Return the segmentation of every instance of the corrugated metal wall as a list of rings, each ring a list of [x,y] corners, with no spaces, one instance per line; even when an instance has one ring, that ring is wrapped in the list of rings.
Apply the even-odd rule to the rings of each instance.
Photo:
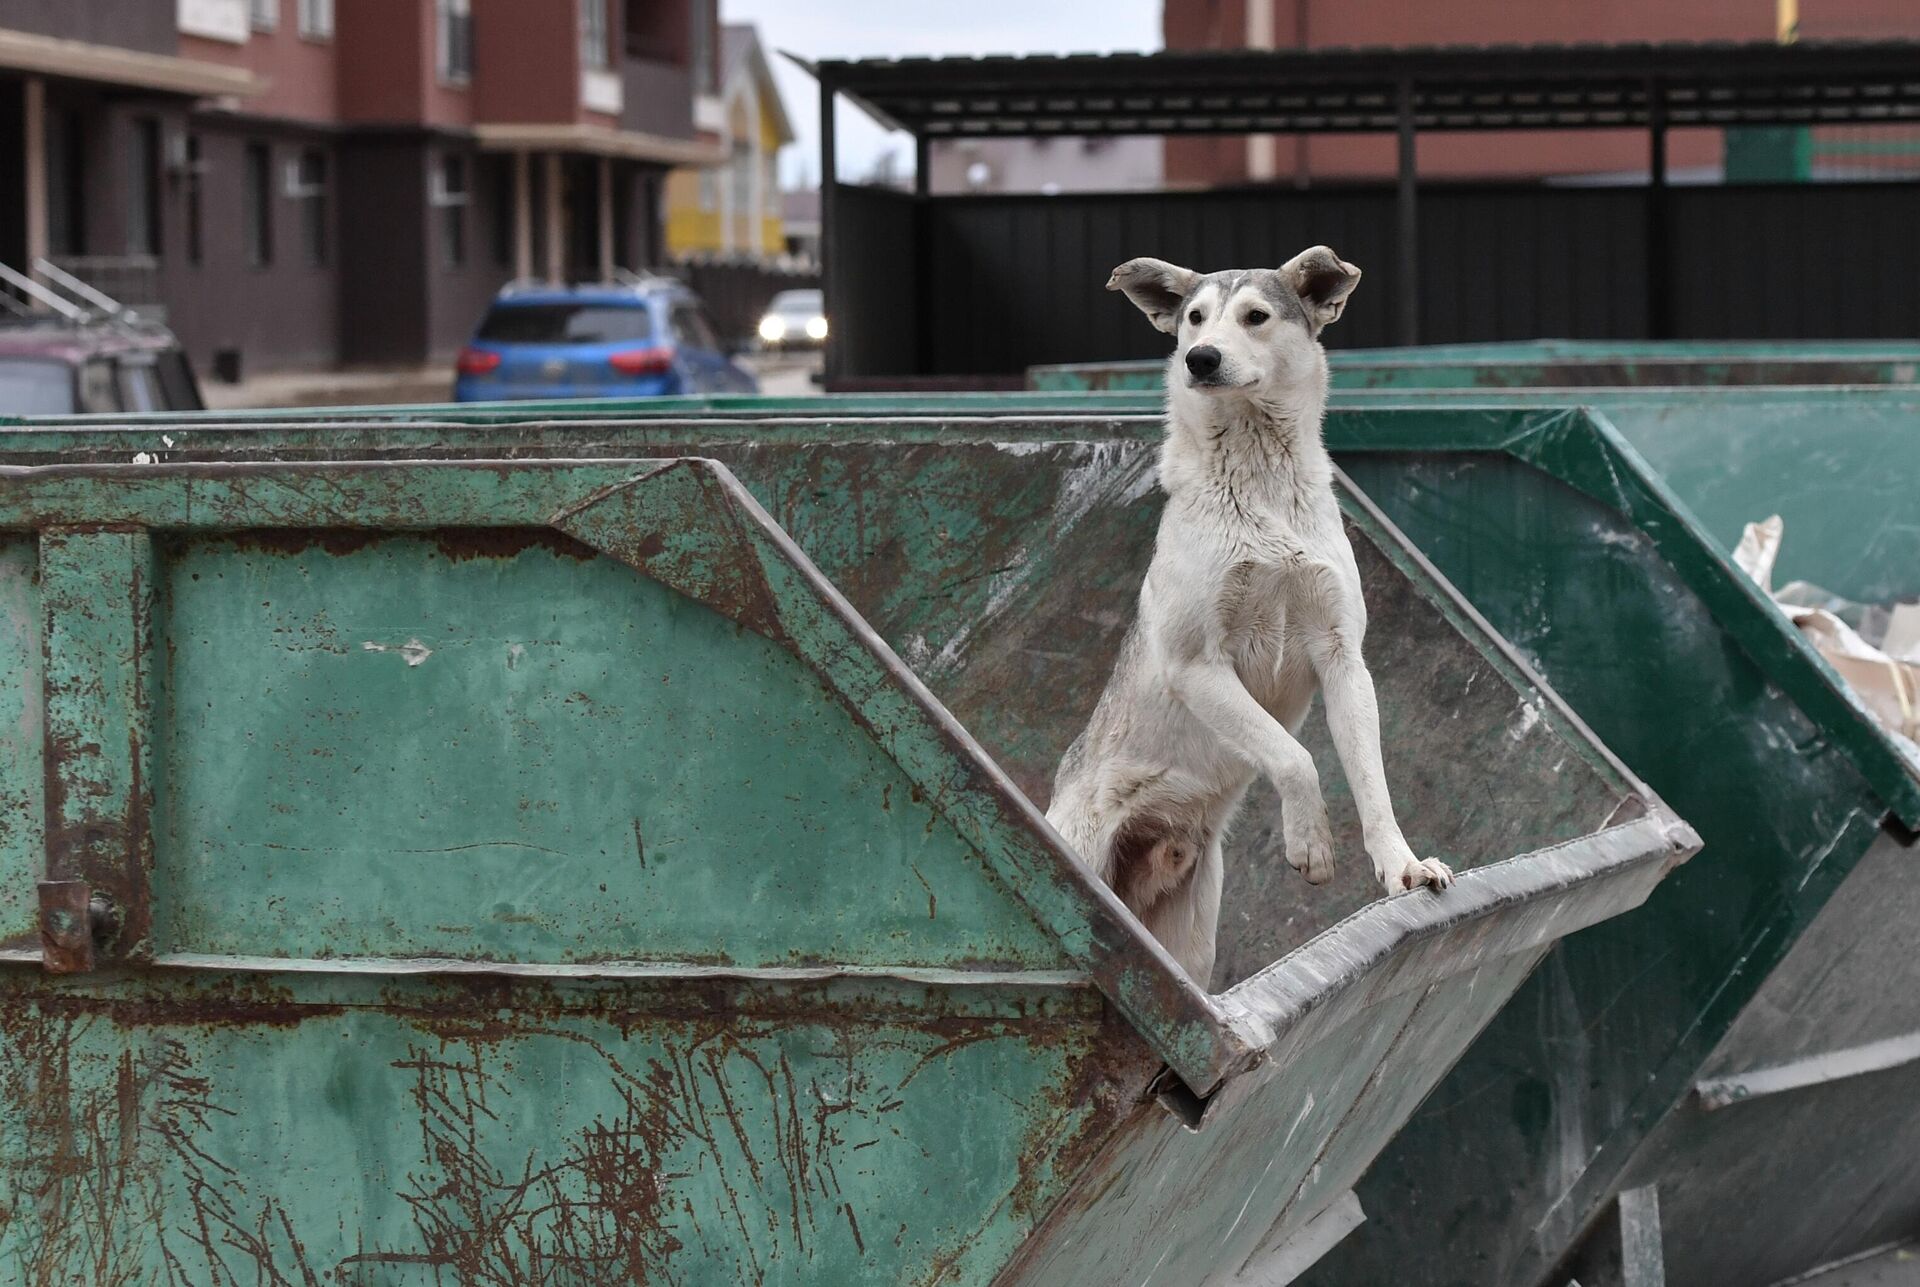
[[[1366,271],[1360,296],[1327,338],[1330,347],[1368,347],[1398,343],[1394,192],[1381,188],[939,198],[925,204],[924,293],[913,276],[915,203],[909,196],[870,189],[840,188],[828,237],[840,376],[1013,374],[1032,364],[1158,356],[1166,342],[1103,286],[1111,267],[1135,255],[1151,255],[1203,269],[1279,263],[1307,245],[1325,241]],[[1677,339],[1891,338],[1920,334],[1920,183],[1671,188],[1671,269],[1664,284]],[[1647,195],[1643,188],[1427,187],[1420,195],[1420,340],[1435,343],[1537,338],[1648,338]]]
[[[921,297],[916,285],[916,199],[906,194],[879,188],[837,186],[833,195],[831,225],[834,240],[825,264],[830,326],[829,375],[866,374],[898,375],[920,372]]]

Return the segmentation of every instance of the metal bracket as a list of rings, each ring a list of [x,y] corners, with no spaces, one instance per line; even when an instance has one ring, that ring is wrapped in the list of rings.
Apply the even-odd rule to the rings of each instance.
[[[96,967],[96,948],[114,935],[118,918],[110,898],[95,894],[87,881],[41,881],[38,886],[43,967],[51,974],[88,973]]]

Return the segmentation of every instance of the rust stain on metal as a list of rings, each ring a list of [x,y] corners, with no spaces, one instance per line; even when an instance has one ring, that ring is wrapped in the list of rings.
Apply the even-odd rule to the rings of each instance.
[[[43,964],[48,973],[60,974],[92,972],[96,963],[94,926],[90,906],[93,892],[85,880],[41,881],[38,886],[41,943]]]
[[[588,562],[600,557],[599,551],[553,528],[450,528],[435,530],[434,537],[435,548],[449,560],[459,562],[477,559],[511,559],[533,549],[578,562]]]
[[[216,539],[219,543],[235,550],[287,555],[300,554],[315,550],[334,556],[347,556],[369,548],[398,534],[393,532],[358,528],[250,528],[224,533]]]

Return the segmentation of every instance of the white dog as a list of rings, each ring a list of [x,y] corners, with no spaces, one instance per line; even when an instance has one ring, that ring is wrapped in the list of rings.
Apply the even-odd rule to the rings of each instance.
[[[1360,652],[1366,621],[1358,572],[1332,488],[1332,466],[1320,437],[1329,377],[1318,333],[1340,315],[1361,271],[1318,245],[1279,268],[1202,274],[1151,258],[1133,259],[1108,280],[1178,343],[1167,370],[1168,427],[1158,479],[1169,497],[1139,599],[1139,612],[1092,719],[1060,764],[1048,819],[1203,988],[1215,958],[1224,833],[1256,773],[1264,773],[1280,794],[1286,861],[1317,885],[1334,873],[1331,835],[1315,764],[1295,737],[1318,687],[1325,695],[1329,726],[1355,800],[1375,877],[1389,895],[1453,881],[1448,866],[1414,856],[1395,819],[1383,770],[1376,697]]]

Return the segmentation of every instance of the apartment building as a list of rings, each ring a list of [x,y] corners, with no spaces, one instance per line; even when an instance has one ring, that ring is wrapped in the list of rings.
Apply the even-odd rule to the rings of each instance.
[[[693,129],[695,66],[717,56],[713,0],[0,0],[0,176],[0,243],[0,261],[20,266],[45,257],[131,302],[159,304],[199,366],[251,371],[356,363],[404,364],[444,360],[457,349],[494,290],[512,277],[595,277],[661,262],[663,181],[671,167],[719,160]]]
[[[1920,5],[1911,0],[1541,0],[1523,4],[1492,0],[1164,0],[1163,32],[1167,49],[1322,49],[1346,47],[1911,38],[1920,34]],[[1911,178],[1920,173],[1920,129],[1910,126],[1840,126],[1815,129],[1756,130],[1676,129],[1668,135],[1668,175],[1680,182],[1751,178]],[[1164,142],[1166,181],[1172,188],[1270,182],[1297,184],[1392,178],[1397,168],[1396,140],[1389,134],[1308,136],[1207,136],[1172,138]],[[1427,179],[1510,179],[1641,180],[1649,163],[1644,131],[1424,133],[1419,142],[1419,173]]]

